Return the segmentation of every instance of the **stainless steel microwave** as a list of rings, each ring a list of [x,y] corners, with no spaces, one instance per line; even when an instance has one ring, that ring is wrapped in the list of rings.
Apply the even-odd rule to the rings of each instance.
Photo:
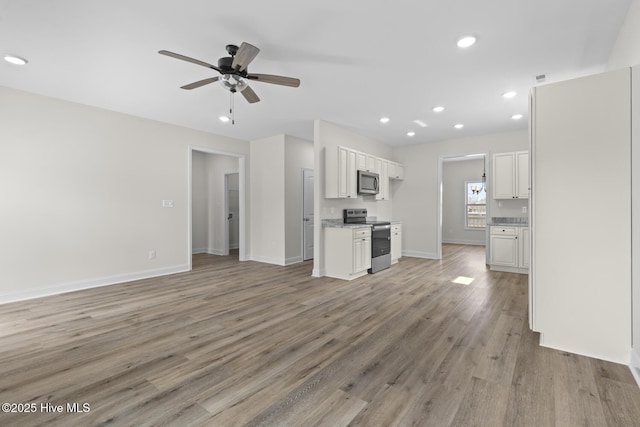
[[[357,176],[358,194],[369,195],[374,195],[379,193],[379,174],[373,172],[358,170],[357,172]]]

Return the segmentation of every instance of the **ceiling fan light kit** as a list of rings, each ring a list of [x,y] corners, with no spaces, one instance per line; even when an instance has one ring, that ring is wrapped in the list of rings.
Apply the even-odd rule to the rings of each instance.
[[[261,100],[246,82],[250,80],[254,80],[259,82],[299,88],[300,80],[296,78],[275,75],[263,74],[249,74],[247,67],[255,58],[260,51],[257,47],[243,41],[240,47],[230,44],[225,47],[230,56],[220,58],[215,66],[209,63],[166,50],[161,50],[157,53],[196,64],[217,71],[221,76],[212,77],[181,86],[182,89],[191,90],[214,82],[219,81],[221,85],[231,93],[231,105],[230,112],[233,118],[233,94],[239,91],[249,103],[255,103]]]

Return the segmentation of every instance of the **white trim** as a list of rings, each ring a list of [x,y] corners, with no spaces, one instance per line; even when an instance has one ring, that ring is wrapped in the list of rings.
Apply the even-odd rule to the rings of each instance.
[[[208,248],[195,248],[192,250],[192,254],[209,254],[214,255],[225,256],[230,255],[223,250],[224,249]],[[233,247],[230,249],[236,249],[239,247],[235,246],[237,247]]]
[[[640,354],[636,353],[633,349],[631,352],[630,360],[631,359],[629,367],[639,387],[640,387]]]
[[[286,265],[286,260],[282,258],[265,257],[261,256],[255,256],[251,258],[251,260],[263,263],[284,266]]]
[[[167,267],[111,276],[55,285],[44,288],[37,288],[6,294],[0,295],[0,304],[25,300],[60,294],[116,284],[162,276],[183,272],[191,270],[191,266],[186,264],[171,267]]]
[[[191,260],[192,250],[192,165],[193,151],[202,152],[208,154],[220,155],[238,158],[239,189],[239,261],[245,261],[249,259],[248,252],[248,247],[246,239],[246,209],[245,205],[246,189],[245,169],[246,165],[246,154],[238,153],[190,145],[187,151],[188,159],[188,173],[187,214],[188,218],[187,243],[189,272],[192,268],[192,262]]]
[[[208,248],[206,252],[207,253],[213,255],[226,256],[230,254],[226,253],[224,249],[222,249]]]
[[[462,239],[443,239],[442,242],[444,244],[448,243],[453,244],[474,245],[483,246],[487,245],[485,241],[474,241]],[[482,231],[485,232],[484,228]]]
[[[555,343],[546,341],[544,333],[540,333],[539,345],[543,347],[549,348],[574,354],[588,357],[602,360],[625,365],[629,366],[629,361],[630,355],[622,359],[607,357],[600,354],[595,354],[578,351],[578,350]]]
[[[506,266],[494,265],[490,265],[490,270],[495,271],[507,272],[514,273],[525,274],[529,274],[529,269],[525,268],[515,267]]]
[[[303,262],[303,257],[301,256],[296,256],[294,257],[286,258],[285,261],[285,265],[289,265],[301,262]]]
[[[436,253],[433,258],[430,253],[429,256],[414,255],[417,257],[425,258],[442,259],[442,245],[443,241],[442,234],[442,211],[443,205],[442,201],[443,197],[443,168],[445,162],[467,160],[474,160],[482,156],[485,161],[485,172],[487,169],[487,160],[490,156],[489,152],[485,151],[480,153],[449,155],[440,155],[438,160],[437,171],[438,196],[436,199],[437,222],[436,233]],[[490,203],[486,202],[486,217],[490,219]],[[485,253],[485,257],[488,263],[489,257],[489,248],[487,243]],[[487,189],[490,187],[490,176],[487,176],[485,184]],[[490,200],[488,196],[486,200]]]
[[[322,277],[326,275],[326,270],[322,269],[318,269],[314,268],[312,271],[312,275],[310,276],[318,278],[321,277]]]
[[[301,262],[303,261],[302,256],[298,255],[298,256],[287,258],[262,257],[264,256],[251,257],[254,262],[255,261],[270,264],[285,266]]]
[[[441,257],[437,253],[433,253],[418,251],[403,250],[402,252],[402,256],[405,257],[412,257],[428,259],[441,259]]]

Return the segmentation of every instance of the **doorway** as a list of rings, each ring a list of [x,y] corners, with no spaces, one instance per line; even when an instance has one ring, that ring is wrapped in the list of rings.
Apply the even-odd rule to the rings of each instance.
[[[439,196],[437,201],[438,207],[437,250],[437,257],[442,260],[442,243],[448,243],[485,246],[485,258],[488,263],[488,229],[485,224],[490,215],[490,207],[486,197],[489,184],[489,179],[482,185],[482,175],[487,173],[487,153],[468,154],[445,156],[440,156],[438,167]]]
[[[225,213],[227,219],[225,225],[225,255],[229,255],[230,251],[239,248],[239,192],[239,173],[235,172],[236,173],[225,173]]]
[[[190,146],[188,160],[188,239],[187,239],[189,267],[192,268],[192,255],[196,253],[207,253],[217,255],[225,255],[229,253],[229,245],[234,246],[238,249],[238,261],[247,261],[246,235],[245,226],[245,156],[241,154]],[[237,201],[237,208],[232,208],[234,222],[229,225],[229,220],[227,186],[227,174],[231,175],[236,174],[230,180],[235,193],[232,198]],[[234,238],[228,237],[232,230]],[[231,231],[227,229],[231,225]]]
[[[314,171],[311,169],[302,169],[303,175],[303,261],[314,259],[314,229],[315,225],[314,214]]]

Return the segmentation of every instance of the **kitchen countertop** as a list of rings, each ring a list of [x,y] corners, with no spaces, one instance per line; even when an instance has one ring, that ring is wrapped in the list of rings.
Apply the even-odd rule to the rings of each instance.
[[[489,223],[486,225],[490,226],[507,227],[526,227],[530,226],[526,223]]]
[[[326,219],[322,220],[322,228],[354,228],[371,227],[371,224],[357,224],[359,223],[345,224],[342,218],[338,218],[336,219]],[[392,224],[401,224],[401,221],[388,221]]]

